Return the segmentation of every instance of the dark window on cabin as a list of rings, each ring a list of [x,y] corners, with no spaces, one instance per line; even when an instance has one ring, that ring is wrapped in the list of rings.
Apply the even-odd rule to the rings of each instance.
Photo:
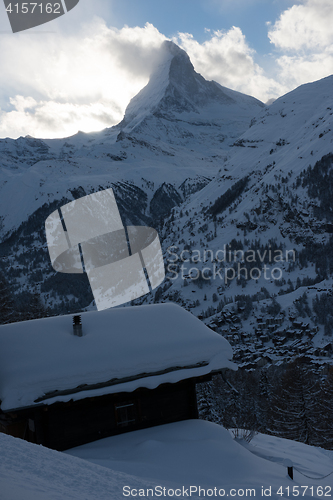
[[[126,427],[135,424],[137,420],[137,417],[135,405],[132,401],[127,403],[120,403],[116,405],[115,404],[115,409],[117,426],[120,427]]]

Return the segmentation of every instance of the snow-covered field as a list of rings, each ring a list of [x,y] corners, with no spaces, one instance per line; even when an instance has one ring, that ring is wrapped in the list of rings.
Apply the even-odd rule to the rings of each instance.
[[[230,496],[235,498],[268,496],[274,499],[298,496],[305,498],[333,497],[333,474],[324,479],[311,479],[307,477],[319,478],[333,472],[333,452],[313,447],[300,443],[261,434],[254,437],[250,444],[234,439],[229,431],[213,423],[197,420],[188,420],[107,438],[61,453],[0,434],[0,500],[105,500],[118,500],[129,497],[193,498]],[[291,460],[295,468],[293,481],[287,476],[286,459]]]

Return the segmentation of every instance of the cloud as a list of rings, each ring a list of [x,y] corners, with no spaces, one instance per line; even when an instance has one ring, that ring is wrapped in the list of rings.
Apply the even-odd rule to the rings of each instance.
[[[331,0],[305,0],[299,5],[294,5],[282,13],[280,17],[268,31],[268,37],[278,50],[285,53],[277,57],[276,62],[280,70],[279,77],[290,89],[307,82],[320,79],[333,73],[333,12]]]
[[[292,56],[284,55],[276,59],[276,61],[280,69],[279,74],[280,77],[290,89],[294,88],[302,84],[320,79],[330,75],[333,73],[333,47],[329,47],[321,53],[315,53],[303,55],[296,55]]]
[[[144,27],[131,27],[125,26],[121,29],[110,27],[100,18],[92,16],[88,24],[77,23],[74,32],[68,28],[72,25],[69,12],[64,23],[55,24],[56,33],[20,33],[14,36],[0,36],[0,137],[16,137],[29,134],[38,137],[66,137],[80,130],[87,132],[109,127],[119,122],[129,101],[148,82],[149,76],[159,58],[159,47],[166,37],[148,22]],[[331,0],[305,0],[283,12],[275,23],[268,26],[268,37],[279,53],[261,59],[270,66],[266,73],[258,63],[258,55],[249,45],[240,27],[233,27],[227,31],[207,31],[207,40],[200,44],[190,33],[179,33],[174,39],[189,55],[196,71],[200,73],[207,79],[214,80],[227,87],[251,95],[265,102],[271,98],[276,98],[303,83],[324,77],[333,73],[333,33],[330,28],[333,20],[333,9],[329,8]],[[86,12],[77,10],[77,14],[86,18]]]
[[[143,27],[130,28],[126,26],[120,30],[109,28],[100,18],[96,18],[82,27],[81,31],[72,35],[65,33],[52,33],[29,37],[25,34],[0,38],[0,63],[3,75],[0,82],[0,94],[1,116],[0,136],[16,137],[27,134],[43,137],[59,137],[73,134],[80,129],[86,131],[101,129],[119,122],[129,101],[146,83],[157,59],[160,45],[165,38],[155,27],[148,23]]]
[[[75,134],[78,130],[89,131],[99,130],[119,121],[122,115],[121,111],[116,103],[99,101],[91,104],[60,103],[55,101],[37,101],[30,97],[17,96],[9,100],[14,109],[9,112],[5,112],[1,113],[0,136],[5,137],[5,136],[14,137],[29,135],[42,138],[52,138],[59,137],[59,132],[65,131],[68,136]]]
[[[250,48],[247,43],[244,35],[239,27],[233,27],[228,31],[215,31],[211,34],[211,38],[201,44],[194,39],[193,36],[187,33],[179,33],[175,40],[189,55],[196,70],[206,78],[214,80],[222,85],[251,95],[263,101],[267,101],[268,98],[280,96],[286,89],[283,85],[266,76],[263,69],[254,61],[255,51]]]
[[[332,0],[307,0],[300,5],[294,5],[290,8],[282,13],[280,17],[268,32],[269,40],[278,48],[288,50],[294,50],[298,51],[302,49],[313,51],[317,49],[322,49],[333,43],[333,32],[332,28],[333,22]]]

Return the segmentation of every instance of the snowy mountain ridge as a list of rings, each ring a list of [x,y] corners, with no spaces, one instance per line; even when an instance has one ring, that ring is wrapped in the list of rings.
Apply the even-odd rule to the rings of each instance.
[[[254,179],[259,176],[266,182],[275,182],[274,174],[288,175],[290,171],[297,175],[305,168],[319,160],[327,154],[332,152],[333,102],[333,75],[319,81],[304,85],[281,97],[255,117],[251,122],[249,129],[233,143],[233,149],[230,159],[223,165],[215,181],[204,191],[194,199],[193,204],[208,198],[212,201],[215,195],[220,194],[222,184],[226,190],[237,180],[247,175],[253,175]]]

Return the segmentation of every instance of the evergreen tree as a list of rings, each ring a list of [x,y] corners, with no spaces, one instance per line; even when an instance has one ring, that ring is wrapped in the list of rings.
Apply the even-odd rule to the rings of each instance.
[[[36,288],[33,293],[29,293],[25,298],[25,302],[20,313],[20,321],[37,319],[47,317],[48,313],[41,299],[39,291]]]
[[[212,384],[210,381],[205,383],[197,384],[196,388],[197,398],[197,404],[198,408],[199,418],[217,423],[220,423],[220,419],[216,406],[215,398],[213,394]]]
[[[318,429],[319,439],[315,446],[320,446],[329,449],[333,449],[333,368],[331,367],[326,378],[323,383],[321,387],[320,395],[318,405],[321,410],[321,417],[318,422]]]
[[[274,434],[285,438],[302,442],[308,444],[312,444],[318,440],[318,423],[321,416],[321,410],[318,405],[319,395],[319,389],[318,384],[310,371],[305,369],[303,365],[298,360],[291,364],[287,370],[282,373],[279,382],[280,387],[274,395],[272,399],[272,407],[270,417],[270,431]]]
[[[272,382],[269,378],[268,371],[264,369],[260,371],[259,379],[258,392],[258,396],[256,400],[256,411],[258,423],[258,431],[266,433],[269,426],[269,416],[271,404],[272,390]]]
[[[223,425],[229,428],[232,427],[236,427],[242,429],[256,430],[258,427],[258,423],[256,410],[257,382],[255,373],[243,371],[239,371],[235,374],[231,374],[227,377],[231,384],[231,388],[226,383],[222,386],[225,400],[222,416],[223,414]]]
[[[0,272],[0,324],[4,324],[9,323],[15,320],[15,315],[14,304],[11,292],[7,281],[4,275]]]

